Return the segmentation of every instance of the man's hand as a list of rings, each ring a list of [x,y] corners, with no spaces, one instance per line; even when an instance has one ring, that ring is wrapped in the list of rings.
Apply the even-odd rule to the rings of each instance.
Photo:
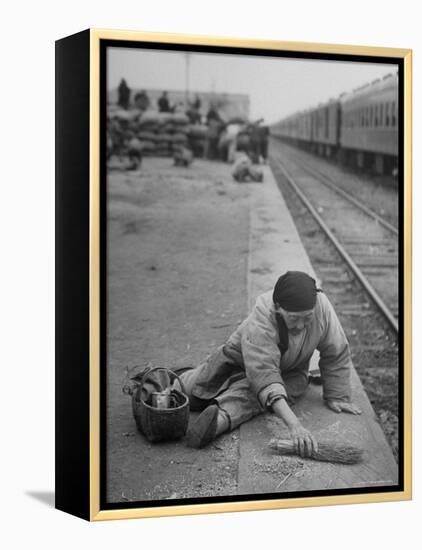
[[[317,442],[311,433],[306,429],[299,423],[288,427],[290,435],[295,447],[295,452],[302,457],[311,457],[314,452],[317,452],[318,448]]]
[[[289,406],[285,399],[278,399],[272,404],[272,409],[275,414],[285,422],[289,431],[291,439],[294,445],[296,453],[303,457],[309,457],[318,450],[318,446],[317,442],[310,432],[303,427],[298,419]]]
[[[344,412],[346,412],[352,414],[357,415],[361,414],[362,411],[357,406],[352,403],[333,400],[327,400],[326,403],[328,407],[329,408],[335,412],[339,413]]]

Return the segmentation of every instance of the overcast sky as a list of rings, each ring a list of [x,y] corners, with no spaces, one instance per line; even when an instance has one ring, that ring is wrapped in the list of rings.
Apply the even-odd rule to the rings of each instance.
[[[337,96],[352,89],[397,70],[397,65],[328,61],[317,61],[217,54],[206,54],[190,53],[189,58],[189,90],[194,91],[207,91],[241,93],[249,94],[250,100],[250,114],[253,119],[262,117],[268,122],[273,122],[291,113]],[[130,88],[154,88],[170,90],[186,90],[187,55],[179,52],[118,48],[108,48],[108,89],[117,88],[121,78],[125,78]]]

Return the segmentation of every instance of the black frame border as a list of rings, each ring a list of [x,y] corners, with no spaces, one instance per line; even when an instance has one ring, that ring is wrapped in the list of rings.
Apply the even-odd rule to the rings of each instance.
[[[404,490],[404,243],[405,227],[404,204],[404,99],[405,93],[404,58],[366,55],[323,53],[252,48],[246,47],[195,45],[176,43],[148,42],[129,40],[100,39],[100,223],[100,501],[100,511],[162,507],[170,508],[176,506],[187,505],[257,501],[286,500],[315,497],[400,492]],[[107,345],[107,302],[107,198],[106,194],[107,178],[106,152],[107,64],[107,48],[148,49],[198,53],[225,54],[246,56],[269,57],[367,63],[390,64],[397,65],[399,80],[399,173],[398,186],[399,228],[399,323],[400,329],[398,338],[399,348],[399,409],[400,413],[399,462],[399,480],[398,485],[316,491],[304,491],[287,494],[274,493],[182,499],[175,499],[170,502],[160,500],[117,503],[106,502],[107,474],[107,449],[106,410],[107,394],[106,371]]]

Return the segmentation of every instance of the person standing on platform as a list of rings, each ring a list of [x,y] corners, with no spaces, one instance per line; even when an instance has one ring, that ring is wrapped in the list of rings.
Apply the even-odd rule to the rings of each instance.
[[[254,164],[259,164],[260,160],[260,134],[259,121],[258,121],[250,125],[249,129],[250,143],[250,158]]]
[[[158,104],[159,112],[171,112],[171,109],[168,97],[168,95],[167,91],[163,91],[163,92],[159,99],[158,100]]]
[[[188,109],[186,113],[188,117],[191,124],[199,124],[201,121],[201,112],[200,114],[201,101],[198,95],[196,95],[194,101],[189,104]]]
[[[254,163],[259,164],[262,159],[263,164],[267,162],[268,154],[268,146],[269,130],[268,126],[263,124],[264,120],[260,119],[251,125],[249,129],[250,135],[250,155]]]
[[[206,155],[209,160],[214,160],[218,158],[218,149],[219,137],[223,124],[222,120],[214,104],[211,102],[207,115],[207,123],[208,127],[207,138],[207,155]]]
[[[127,110],[129,106],[131,91],[127,84],[125,79],[121,79],[121,81],[118,88],[118,105],[122,107],[123,109]]]
[[[196,94],[195,97],[193,104],[193,107],[199,112],[201,108],[201,100],[198,94]]]
[[[260,155],[262,158],[264,163],[267,163],[268,157],[268,144],[270,131],[269,133],[269,127],[266,125],[262,124],[263,120],[262,119],[261,123],[258,128],[259,130],[259,151]]]

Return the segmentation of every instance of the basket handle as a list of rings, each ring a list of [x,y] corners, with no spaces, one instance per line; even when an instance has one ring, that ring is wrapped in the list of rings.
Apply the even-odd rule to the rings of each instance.
[[[179,376],[173,371],[165,367],[155,367],[148,370],[146,370],[141,379],[139,383],[139,394],[142,390],[142,388],[144,383],[146,379],[152,372],[160,370],[166,371],[169,375],[173,376],[173,380],[177,379],[180,385],[182,391],[186,396],[186,391],[183,383]]]

